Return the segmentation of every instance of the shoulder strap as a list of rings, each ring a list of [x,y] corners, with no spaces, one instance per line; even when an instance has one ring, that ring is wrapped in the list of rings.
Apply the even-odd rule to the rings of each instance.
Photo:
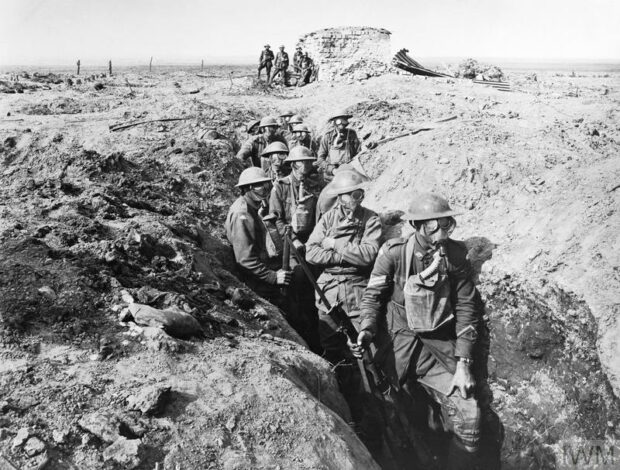
[[[414,251],[415,237],[413,234],[409,239],[405,246],[405,258],[404,262],[406,263],[405,267],[406,271],[405,282],[409,278],[412,264],[412,260],[414,256]]]

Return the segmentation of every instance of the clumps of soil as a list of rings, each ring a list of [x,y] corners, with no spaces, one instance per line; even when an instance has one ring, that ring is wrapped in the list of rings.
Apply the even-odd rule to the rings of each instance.
[[[620,438],[620,406],[602,369],[597,353],[597,331],[594,319],[585,302],[548,283],[530,285],[507,275],[499,281],[483,280],[480,289],[486,298],[488,315],[491,321],[491,349],[489,367],[495,405],[506,429],[503,460],[507,469],[535,468],[555,469],[565,440],[577,435],[589,440],[614,440]]]

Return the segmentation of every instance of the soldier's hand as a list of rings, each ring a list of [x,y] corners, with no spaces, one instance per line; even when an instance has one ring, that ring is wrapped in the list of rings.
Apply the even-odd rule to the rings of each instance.
[[[475,385],[474,378],[469,366],[463,362],[457,362],[456,372],[453,377],[448,395],[451,396],[457,389],[460,393],[462,398],[465,399],[469,398],[473,392]]]
[[[276,272],[277,277],[276,280],[276,284],[279,285],[283,285],[285,286],[290,284],[292,275],[291,271],[283,270],[281,269]]]
[[[356,358],[362,358],[364,350],[368,347],[372,339],[372,335],[368,330],[363,330],[358,334],[357,343],[352,343],[347,339],[348,346],[353,354]]]
[[[322,247],[327,250],[333,250],[335,247],[335,239],[330,237],[325,237],[322,241]]]
[[[305,250],[305,246],[304,243],[303,243],[297,239],[293,240],[293,245],[299,252],[303,252]]]

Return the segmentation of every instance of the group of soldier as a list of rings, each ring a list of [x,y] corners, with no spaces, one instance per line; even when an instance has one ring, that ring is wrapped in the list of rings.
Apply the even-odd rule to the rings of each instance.
[[[266,80],[271,85],[278,77],[285,85],[289,84],[287,72],[290,64],[288,53],[285,50],[285,46],[281,45],[278,52],[275,56],[268,43],[266,44],[259,57],[258,78],[260,81],[262,69],[266,69]],[[301,47],[297,45],[295,54],[293,56],[293,72],[300,75],[297,81],[297,86],[303,86],[309,83],[312,79],[314,68],[314,62],[309,56],[307,52],[303,52]],[[274,67],[273,76],[271,73]]]
[[[226,234],[233,247],[241,278],[250,288],[282,309],[288,320],[313,350],[334,365],[341,390],[348,402],[357,432],[370,449],[381,449],[381,427],[367,417],[373,413],[362,400],[364,379],[354,361],[369,349],[396,390],[413,398],[423,392],[438,421],[453,434],[446,457],[448,469],[475,468],[485,427],[490,429],[491,462],[498,461],[502,427],[490,406],[490,394],[485,376],[486,362],[484,351],[488,338],[482,315],[483,305],[473,281],[465,245],[450,238],[459,215],[440,194],[414,194],[402,219],[410,227],[411,236],[382,242],[382,222],[376,213],[362,205],[369,179],[350,164],[361,148],[356,132],[349,128],[350,113],[337,113],[330,118],[331,127],[317,142],[299,116],[286,112],[279,118],[265,117],[257,124],[259,134],[249,137],[236,156],[249,166],[241,173],[237,186],[242,194],[230,208],[226,221]],[[358,332],[357,341],[348,341],[329,312],[334,305],[343,308]],[[289,244],[292,254],[283,248]],[[496,468],[488,462],[484,468]]]

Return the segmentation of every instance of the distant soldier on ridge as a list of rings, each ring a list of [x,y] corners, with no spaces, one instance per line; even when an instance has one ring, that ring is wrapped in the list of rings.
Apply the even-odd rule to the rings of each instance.
[[[289,58],[288,53],[284,51],[285,46],[281,45],[275,59],[275,71],[271,79],[270,83],[274,81],[277,76],[281,75],[282,83],[286,84],[286,72],[289,65]]]
[[[261,53],[259,60],[258,74],[258,78],[260,81],[261,70],[266,67],[267,78],[267,82],[270,82],[272,64],[274,59],[274,55],[272,50],[270,49],[270,45],[266,44],[263,51]]]

